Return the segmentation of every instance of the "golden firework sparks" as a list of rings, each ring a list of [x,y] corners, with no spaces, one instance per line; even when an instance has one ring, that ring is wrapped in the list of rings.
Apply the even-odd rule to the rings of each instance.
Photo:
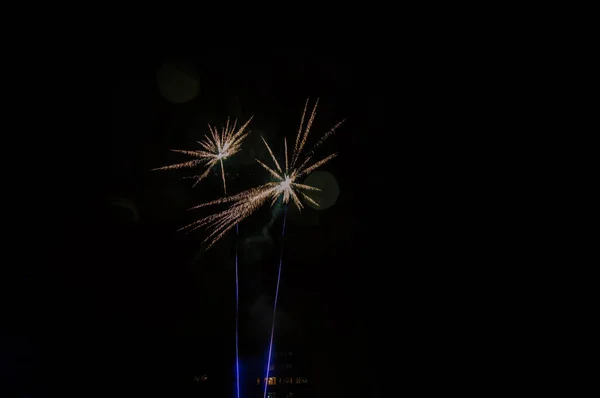
[[[242,192],[193,207],[193,209],[211,205],[229,203],[229,207],[225,210],[212,214],[182,228],[181,230],[194,230],[204,226],[211,231],[204,242],[209,242],[209,248],[234,226],[252,214],[270,200],[272,206],[281,197],[285,205],[291,199],[300,211],[304,208],[300,197],[317,207],[319,205],[305,193],[309,191],[319,191],[319,189],[305,184],[298,183],[297,181],[323,165],[336,156],[335,153],[315,162],[311,162],[315,149],[342,124],[343,120],[337,124],[319,139],[311,151],[306,155],[301,163],[299,161],[315,117],[318,104],[318,98],[305,127],[304,123],[308,102],[307,98],[293,151],[289,158],[287,141],[284,137],[284,170],[280,165],[267,142],[262,138],[274,164],[274,168],[268,166],[257,158],[257,162],[276,180]]]
[[[196,180],[194,186],[199,182],[208,176],[213,167],[218,163],[220,164],[223,186],[225,194],[227,194],[226,183],[223,161],[228,158],[239,152],[243,141],[250,132],[245,130],[252,119],[250,116],[250,119],[236,130],[237,124],[237,119],[230,127],[230,122],[228,117],[226,124],[219,133],[216,127],[208,125],[210,134],[207,134],[202,141],[198,141],[202,149],[194,151],[182,150],[177,150],[173,149],[172,151],[184,154],[192,157],[192,160],[185,162],[153,169],[154,170],[167,170],[187,168],[205,167],[205,171],[200,175],[193,176]]]

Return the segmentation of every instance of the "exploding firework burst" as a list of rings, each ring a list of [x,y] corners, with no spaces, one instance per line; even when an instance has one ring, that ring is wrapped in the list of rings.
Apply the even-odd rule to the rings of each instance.
[[[230,126],[229,118],[220,132],[214,127],[208,124],[210,135],[207,134],[202,141],[198,141],[202,149],[194,151],[182,150],[177,150],[173,149],[172,151],[184,154],[193,157],[194,159],[181,163],[153,169],[154,170],[168,170],[186,168],[206,167],[202,174],[191,177],[196,179],[194,186],[199,182],[208,176],[213,167],[220,162],[221,174],[225,195],[227,194],[226,183],[223,161],[240,151],[242,143],[249,133],[246,129],[252,118],[236,130],[237,124],[237,120]]]
[[[227,209],[200,219],[181,229],[190,231],[205,226],[211,231],[204,242],[209,242],[209,248],[225,234],[232,227],[253,213],[267,202],[271,200],[271,207],[281,197],[284,204],[292,200],[300,211],[303,207],[301,198],[314,205],[319,206],[306,192],[311,191],[319,191],[319,189],[311,186],[299,183],[297,181],[326,163],[337,155],[335,153],[315,162],[311,162],[315,149],[341,125],[343,121],[338,123],[317,141],[312,150],[307,153],[300,163],[300,159],[316,114],[318,99],[305,126],[305,119],[308,103],[307,99],[304,109],[291,157],[288,156],[288,148],[287,141],[284,137],[284,167],[282,168],[267,142],[263,140],[274,164],[274,168],[268,166],[260,160],[256,160],[276,181],[272,182],[229,196],[193,207],[195,209],[206,206],[227,203],[231,204]]]
[[[224,195],[227,196],[227,189],[223,161],[240,151],[242,143],[249,133],[245,130],[252,119],[250,116],[250,119],[236,130],[237,124],[237,120],[230,126],[228,117],[226,124],[220,132],[214,127],[208,124],[210,135],[207,134],[202,141],[198,141],[202,149],[194,151],[180,150],[173,150],[171,151],[182,153],[192,157],[193,159],[186,162],[154,169],[155,170],[167,170],[185,168],[195,168],[199,166],[204,166],[205,170],[203,174],[192,177],[196,179],[194,186],[199,182],[208,176],[213,167],[218,163],[220,164]],[[236,369],[237,394],[239,398],[239,364],[238,341],[238,313],[239,309],[238,298],[238,249],[236,240],[236,256],[235,260],[236,274]]]

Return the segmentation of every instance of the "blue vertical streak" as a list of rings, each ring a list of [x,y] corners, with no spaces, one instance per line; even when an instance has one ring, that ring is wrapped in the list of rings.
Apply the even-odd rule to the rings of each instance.
[[[268,360],[267,365],[264,392],[264,398],[266,398],[267,394],[267,389],[269,376],[269,372],[272,352],[273,339],[275,323],[275,319],[278,297],[278,296],[282,266],[283,250],[283,240],[285,232],[286,221],[287,215],[287,205],[284,212],[284,218],[282,232],[282,238],[280,258],[279,265],[278,275],[276,289],[276,293],[274,303],[274,308],[273,313],[271,334],[270,339]]]
[[[239,384],[240,386],[239,373],[239,354],[238,343],[239,337],[238,328],[239,306],[239,296],[238,273],[238,239],[239,235],[238,230],[238,224],[236,224],[236,233],[235,256],[235,266],[236,288],[236,372],[237,394],[237,398],[240,398],[240,391]]]

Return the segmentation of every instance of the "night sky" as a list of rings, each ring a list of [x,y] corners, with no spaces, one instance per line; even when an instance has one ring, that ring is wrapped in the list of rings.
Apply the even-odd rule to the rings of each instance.
[[[228,116],[244,121],[254,114],[242,152],[226,162],[228,191],[235,192],[261,184],[270,177],[252,158],[270,161],[259,136],[265,137],[277,155],[282,155],[284,137],[294,140],[306,98],[321,99],[307,147],[343,118],[347,120],[317,151],[317,159],[336,151],[340,155],[320,169],[334,177],[340,196],[326,190],[322,199],[336,202],[319,211],[307,206],[301,215],[290,206],[284,243],[283,270],[277,339],[301,347],[311,366],[316,397],[376,397],[378,369],[395,359],[381,354],[402,344],[407,329],[420,334],[418,310],[431,299],[424,294],[447,275],[428,246],[430,238],[448,233],[451,227],[433,228],[445,205],[435,201],[448,185],[428,188],[437,181],[422,176],[429,172],[427,145],[437,152],[443,145],[420,106],[431,92],[429,86],[416,90],[422,75],[408,76],[406,85],[397,83],[393,67],[378,67],[370,54],[291,49],[258,51],[223,49],[203,51],[188,57],[145,56],[113,61],[94,69],[65,106],[63,125],[69,136],[47,137],[38,144],[49,149],[35,172],[44,176],[37,188],[34,175],[22,204],[32,221],[20,224],[19,231],[30,243],[11,269],[8,289],[15,303],[2,330],[4,352],[2,367],[18,396],[42,396],[57,386],[70,386],[79,391],[131,391],[131,396],[196,396],[192,376],[205,373],[221,383],[214,396],[233,397],[234,321],[234,232],[230,232],[208,252],[201,243],[207,232],[180,233],[176,230],[211,210],[187,211],[190,206],[222,196],[220,176],[214,172],[194,188],[190,170],[154,171],[150,169],[187,160],[169,149],[196,149],[196,141],[207,132],[207,123],[222,125]],[[240,341],[242,357],[255,358],[264,355],[267,345],[281,239],[282,213],[267,206],[240,224]],[[411,85],[410,98],[392,104],[388,99],[403,95],[397,90]],[[395,336],[388,348],[381,342],[384,334]],[[53,101],[47,92],[42,102]],[[60,124],[51,133],[60,134]]]

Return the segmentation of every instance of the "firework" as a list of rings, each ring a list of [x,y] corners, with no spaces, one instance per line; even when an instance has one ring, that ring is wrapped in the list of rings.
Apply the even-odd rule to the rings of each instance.
[[[198,142],[202,149],[193,151],[183,150],[171,150],[194,158],[192,160],[185,162],[153,169],[154,170],[168,170],[186,168],[204,167],[205,169],[202,174],[191,177],[196,179],[194,186],[199,182],[208,176],[213,167],[220,162],[221,174],[225,195],[227,194],[226,183],[223,161],[228,158],[239,152],[243,141],[250,132],[245,130],[252,119],[252,116],[248,121],[236,130],[237,124],[237,120],[230,126],[229,118],[220,133],[216,127],[208,125],[210,134],[205,135],[204,139]]]
[[[208,124],[210,135],[207,134],[202,141],[198,141],[202,149],[194,151],[180,150],[172,150],[172,151],[185,154],[194,158],[189,161],[177,164],[153,169],[156,170],[168,170],[186,168],[195,168],[201,166],[205,167],[204,173],[191,177],[196,179],[194,186],[208,176],[213,167],[218,163],[220,164],[224,195],[227,195],[227,189],[223,161],[240,151],[242,143],[249,133],[245,130],[252,119],[250,116],[250,119],[236,130],[237,124],[237,120],[230,126],[228,117],[226,124],[220,132],[214,127]],[[239,398],[239,363],[238,340],[238,314],[239,310],[238,279],[238,249],[236,240],[235,259],[236,281],[236,327],[235,331],[236,345],[236,372],[237,394]]]
[[[302,153],[315,117],[318,104],[317,99],[306,125],[304,124],[308,103],[307,99],[303,112],[300,125],[291,156],[288,156],[288,148],[287,141],[284,137],[284,160],[282,168],[267,142],[263,140],[275,167],[270,167],[261,161],[256,159],[259,164],[276,180],[242,192],[238,194],[229,196],[193,207],[195,209],[205,206],[228,203],[229,207],[227,209],[205,217],[181,229],[184,230],[194,230],[201,227],[207,227],[211,232],[204,241],[209,243],[209,248],[225,234],[232,227],[253,213],[270,200],[272,206],[280,197],[285,205],[291,200],[300,211],[304,207],[300,198],[318,207],[318,204],[306,193],[310,191],[319,191],[319,189],[308,185],[302,184],[297,181],[326,163],[337,155],[335,153],[315,162],[312,161],[315,149],[341,125],[343,121],[338,123],[324,135],[318,141],[311,151],[302,158]]]

